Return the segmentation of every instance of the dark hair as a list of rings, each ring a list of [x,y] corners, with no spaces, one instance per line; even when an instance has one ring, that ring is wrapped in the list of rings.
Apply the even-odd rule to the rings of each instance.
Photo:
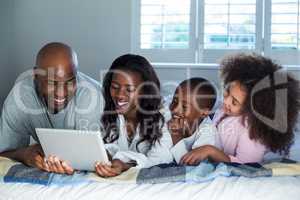
[[[116,125],[118,117],[117,113],[108,113],[108,111],[115,111],[115,106],[112,100],[110,92],[111,82],[114,74],[116,70],[123,71],[130,71],[138,73],[144,81],[142,87],[141,85],[141,90],[143,94],[147,95],[147,97],[140,97],[138,101],[139,107],[138,111],[136,116],[138,120],[140,140],[137,144],[137,150],[138,146],[141,142],[148,141],[151,148],[154,143],[159,140],[162,136],[162,127],[164,123],[164,116],[158,111],[161,107],[160,82],[152,66],[144,57],[137,55],[130,54],[126,54],[117,58],[112,64],[109,70],[106,74],[103,83],[103,93],[105,101],[105,105],[103,114],[101,118],[101,122],[105,132],[104,141],[108,143],[112,142],[118,139],[119,135],[119,127]]]
[[[197,101],[199,108],[203,108],[207,107],[210,111],[214,106],[217,98],[217,93],[216,89],[212,84],[211,82],[203,78],[199,77],[195,77],[193,78],[187,79],[180,83],[178,87],[180,87],[187,86],[191,92],[196,92],[197,95],[201,95],[201,98],[198,98]],[[198,91],[193,91],[196,90]]]
[[[245,89],[247,94],[246,101],[243,107],[243,112],[244,122],[248,122],[250,139],[257,140],[264,144],[267,148],[273,152],[277,152],[288,155],[290,147],[293,143],[294,136],[293,129],[296,122],[300,106],[299,101],[300,94],[299,91],[299,82],[290,74],[283,70],[281,66],[269,59],[255,54],[251,55],[239,54],[238,55],[224,59],[221,64],[222,73],[221,74],[225,85],[235,81],[239,82]],[[276,116],[276,111],[281,112],[279,116]],[[274,120],[272,124],[269,119]]]

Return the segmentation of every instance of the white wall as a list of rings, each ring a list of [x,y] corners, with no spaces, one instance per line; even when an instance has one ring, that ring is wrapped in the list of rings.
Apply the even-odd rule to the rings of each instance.
[[[45,44],[49,42],[56,41],[64,42],[70,45],[77,51],[79,58],[80,69],[84,72],[96,79],[99,80],[99,74],[101,69],[107,69],[116,57],[126,53],[130,52],[131,36],[131,0],[0,0],[0,67],[1,71],[0,76],[0,107],[18,74],[32,68],[35,63],[35,57],[38,50]],[[160,77],[164,82],[177,77],[186,78],[182,76],[186,71],[186,69],[176,69],[172,68],[157,69]],[[218,83],[218,70],[206,69],[197,69],[191,71],[192,76],[200,75]]]
[[[99,78],[97,71],[101,68],[107,68],[111,63],[114,58],[130,50],[130,15],[131,11],[130,0],[59,0],[14,0],[14,48],[18,59],[15,60],[15,64],[20,72],[30,68],[34,65],[35,57],[38,50],[46,43],[53,41],[59,41],[64,42],[72,46],[77,52],[79,56],[79,63],[82,71],[96,78]]]
[[[13,72],[13,68],[10,64],[10,58],[12,39],[11,35],[12,31],[11,20],[11,15],[13,2],[8,0],[3,0],[5,1],[0,1],[0,71],[0,84],[0,109],[5,97],[13,83],[12,77]]]
[[[0,69],[12,69],[9,76],[0,73],[1,84],[0,85],[0,108],[4,97],[5,98],[18,74],[32,68],[35,63],[35,57],[39,49],[45,44],[49,42],[56,41],[64,42],[70,45],[77,51],[79,58],[80,70],[98,80],[100,69],[104,69],[110,66],[111,62],[119,55],[130,52],[131,14],[131,0],[50,0],[0,0],[0,28],[1,32],[0,39]],[[9,60],[8,55],[11,56]]]

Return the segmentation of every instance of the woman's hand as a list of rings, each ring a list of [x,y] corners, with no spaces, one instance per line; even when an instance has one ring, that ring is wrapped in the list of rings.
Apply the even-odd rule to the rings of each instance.
[[[122,172],[128,169],[126,164],[122,161],[118,159],[115,159],[111,161],[111,165],[97,162],[95,166],[95,170],[98,175],[102,177],[112,177],[120,175]]]

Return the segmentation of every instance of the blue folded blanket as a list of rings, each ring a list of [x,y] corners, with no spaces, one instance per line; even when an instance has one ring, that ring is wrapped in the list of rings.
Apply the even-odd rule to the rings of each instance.
[[[20,163],[3,158],[0,158],[0,175],[2,182],[7,183],[17,182],[20,183],[28,183],[44,185],[64,185],[94,182],[99,182],[128,183],[142,184],[149,183],[154,184],[158,183],[177,182],[190,182],[197,183],[209,181],[221,176],[229,177],[230,176],[242,176],[251,178],[258,177],[265,177],[272,176],[272,169],[267,169],[257,163],[251,164],[223,163],[216,164],[207,162],[203,162],[196,166],[184,166],[173,164],[164,164],[142,169],[132,168],[117,177],[109,178],[102,178],[91,172],[76,171],[72,176],[45,172],[35,168],[28,167]]]

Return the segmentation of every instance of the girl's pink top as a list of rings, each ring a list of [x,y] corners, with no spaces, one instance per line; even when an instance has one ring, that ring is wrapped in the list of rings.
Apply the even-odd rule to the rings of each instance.
[[[213,119],[213,123],[217,126],[218,132],[216,139],[216,145],[220,150],[224,151],[224,153],[230,157],[231,162],[243,163],[247,163],[262,162],[264,155],[267,151],[265,146],[259,142],[254,140],[251,140],[249,136],[249,129],[247,123],[243,123],[241,116],[228,116],[224,117],[225,115],[222,109],[218,109]]]

